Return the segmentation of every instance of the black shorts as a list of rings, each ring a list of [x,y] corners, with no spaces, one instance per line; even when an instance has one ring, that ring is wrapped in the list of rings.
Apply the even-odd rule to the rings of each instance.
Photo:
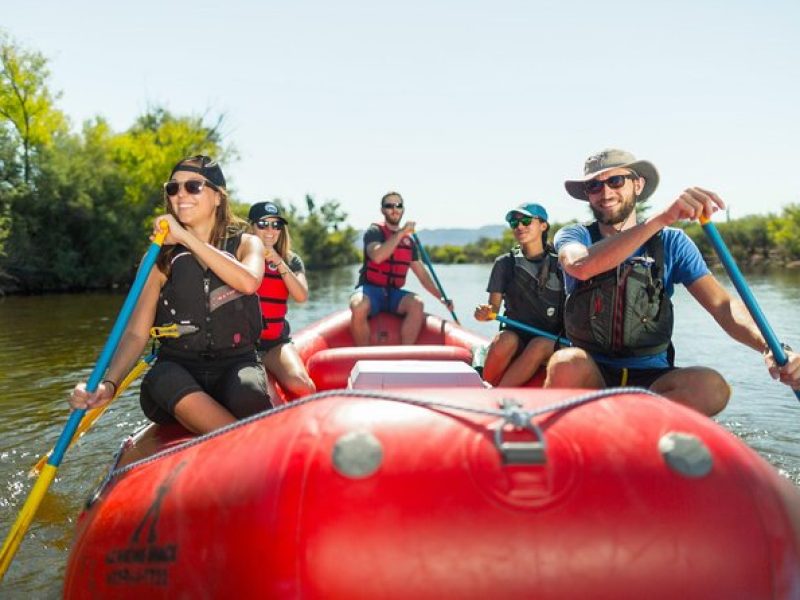
[[[658,379],[665,374],[676,369],[676,367],[652,368],[641,369],[613,367],[597,363],[598,367],[607,387],[639,387],[648,388]]]
[[[512,331],[518,338],[518,344],[512,360],[516,360],[523,352],[531,341],[536,338],[545,337],[517,329],[512,326],[506,326],[506,324],[501,324],[500,331]]]
[[[505,324],[501,324],[500,331],[509,331],[514,333],[518,338],[519,342],[517,351],[515,355],[518,355],[525,349],[527,345],[534,337],[538,337],[531,333],[516,328]]]
[[[146,375],[141,385],[140,402],[144,414],[152,421],[163,424],[175,422],[174,409],[179,400],[193,392],[204,391],[240,420],[272,407],[267,391],[266,378],[263,368],[254,351],[245,354],[223,359],[200,359],[190,360],[168,357],[160,357]]]

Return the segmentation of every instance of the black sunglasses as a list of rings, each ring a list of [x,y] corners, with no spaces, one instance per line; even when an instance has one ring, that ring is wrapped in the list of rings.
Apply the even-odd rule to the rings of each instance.
[[[169,181],[164,184],[165,193],[169,196],[174,196],[178,194],[182,184],[187,193],[194,195],[200,194],[203,190],[205,186],[207,186],[215,190],[219,189],[217,186],[206,180],[195,179],[191,179],[183,182],[175,181]]]
[[[281,220],[273,221],[263,220],[255,221],[255,225],[258,229],[263,230],[270,228],[280,231],[284,228],[284,224]]]
[[[383,203],[382,206],[383,209],[397,209],[402,210],[403,208],[403,203],[401,202],[399,203]]]
[[[534,217],[528,216],[524,216],[517,218],[512,218],[508,220],[509,227],[512,229],[516,229],[519,224],[521,224],[524,226],[530,226],[534,219]]]
[[[584,189],[587,194],[592,194],[600,192],[605,184],[611,189],[619,189],[625,184],[625,180],[628,179],[634,180],[638,179],[638,175],[630,174],[623,175],[613,175],[604,180],[594,179],[584,182]]]

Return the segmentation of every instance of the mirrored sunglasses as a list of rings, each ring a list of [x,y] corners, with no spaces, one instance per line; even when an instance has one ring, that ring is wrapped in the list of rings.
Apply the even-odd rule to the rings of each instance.
[[[258,229],[263,230],[271,228],[279,231],[284,228],[284,223],[279,220],[273,221],[263,220],[255,221],[255,225]]]
[[[403,203],[401,202],[399,203],[383,203],[382,206],[383,209],[397,209],[402,210],[403,208]]]
[[[218,190],[217,186],[206,180],[195,179],[191,179],[183,182],[175,181],[169,181],[164,184],[165,193],[169,196],[176,196],[179,192],[182,184],[187,193],[194,195],[200,194],[206,185],[212,189]]]
[[[516,229],[518,225],[522,224],[524,226],[530,226],[534,219],[534,217],[528,216],[524,216],[517,218],[512,218],[508,220],[509,227],[512,229]]]
[[[592,194],[600,192],[605,184],[611,189],[620,189],[625,183],[626,179],[636,180],[639,176],[632,174],[627,174],[625,175],[614,175],[603,180],[598,179],[594,179],[584,182],[584,189],[587,194]]]

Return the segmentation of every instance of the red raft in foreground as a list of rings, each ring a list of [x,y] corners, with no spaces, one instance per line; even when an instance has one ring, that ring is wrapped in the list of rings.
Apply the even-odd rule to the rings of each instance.
[[[645,392],[588,393],[584,390],[486,389],[469,371],[470,347],[482,339],[430,316],[419,345],[410,348],[388,345],[368,349],[348,348],[347,313],[340,313],[307,329],[295,338],[320,389],[346,388],[290,403],[212,435],[190,440],[179,429],[152,427],[132,441],[80,519],[65,578],[66,598],[642,598],[800,598],[800,493],[735,436],[699,414]],[[372,325],[377,342],[396,342],[398,321],[381,315]]]

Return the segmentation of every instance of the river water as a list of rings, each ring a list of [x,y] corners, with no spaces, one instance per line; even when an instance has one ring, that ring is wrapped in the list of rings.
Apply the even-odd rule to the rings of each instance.
[[[88,377],[125,297],[111,294],[33,296],[0,298],[0,535],[4,540],[33,483],[26,472],[57,438],[68,417],[66,397],[76,381]],[[732,402],[717,420],[751,446],[794,483],[800,486],[800,405],[789,389],[770,379],[759,355],[729,339],[682,287],[676,291],[676,345],[678,365],[702,364],[718,369],[734,387]],[[0,598],[58,598],[75,519],[88,493],[103,474],[111,455],[125,436],[146,422],[138,407],[138,384],[134,384],[66,457],[0,588]],[[800,287],[800,272],[783,271],[765,275],[748,275],[748,281],[779,338],[796,347],[800,346],[800,322],[797,318],[797,298]],[[495,323],[477,323],[471,316],[475,305],[486,300],[485,288],[489,272],[489,265],[442,265],[436,269],[445,291],[455,300],[455,311],[464,326],[489,338],[497,328]],[[304,305],[291,305],[289,317],[295,331],[346,305],[357,275],[355,266],[309,275],[312,299]],[[449,318],[443,307],[421,291],[431,312]],[[412,275],[409,288],[422,291]]]

